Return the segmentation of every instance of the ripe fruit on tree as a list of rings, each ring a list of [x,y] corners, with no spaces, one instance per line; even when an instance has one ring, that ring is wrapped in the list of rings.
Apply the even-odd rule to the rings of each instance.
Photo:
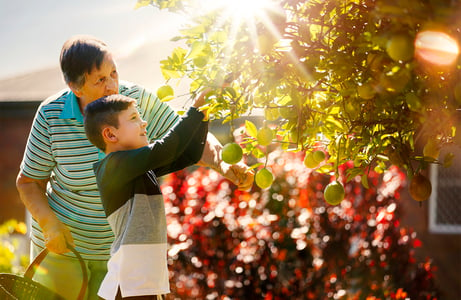
[[[345,195],[345,191],[343,186],[340,182],[336,181],[333,181],[327,185],[324,191],[324,195],[325,201],[331,205],[336,205],[338,204],[344,199]]]
[[[430,196],[432,191],[432,187],[431,183],[428,178],[421,174],[417,174],[411,179],[409,187],[410,196],[417,201],[423,201],[427,200]]]
[[[325,153],[322,151],[320,150],[316,150],[318,151],[311,152],[307,152],[305,157],[304,160],[304,165],[308,168],[316,168],[321,162],[325,160]]]
[[[361,85],[358,85],[357,88],[357,92],[360,98],[368,100],[371,99],[375,96],[376,93],[373,87],[370,83],[365,83]]]
[[[222,159],[225,162],[229,164],[233,164],[237,163],[241,160],[243,155],[243,151],[241,147],[236,143],[232,142],[225,145],[224,146],[221,153]]]
[[[346,113],[349,118],[354,119],[358,118],[360,115],[360,103],[353,103],[352,101],[348,101],[344,106],[345,110]]]
[[[274,137],[274,135],[273,130],[266,126],[265,126],[259,130],[257,134],[257,140],[260,145],[265,146],[271,144]]]
[[[318,150],[313,153],[313,155],[314,159],[319,162],[320,162],[324,161],[326,156],[324,152],[320,150]]]
[[[167,101],[173,99],[174,93],[174,92],[173,88],[169,85],[164,85],[157,89],[157,96],[160,100],[165,101]]]
[[[206,56],[200,56],[193,59],[193,62],[196,67],[201,68],[206,66],[208,62],[208,57]]]
[[[405,98],[407,105],[410,110],[418,112],[420,110],[422,106],[421,101],[417,95],[413,93],[407,93],[405,96]]]
[[[389,56],[395,61],[407,61],[413,58],[414,54],[414,47],[413,40],[409,36],[402,34],[396,34],[391,37],[387,43],[386,47],[386,51]]]
[[[255,176],[255,181],[258,186],[262,189],[265,189],[271,186],[273,182],[274,178],[272,173],[267,169],[265,168],[261,168],[263,169],[258,170]]]

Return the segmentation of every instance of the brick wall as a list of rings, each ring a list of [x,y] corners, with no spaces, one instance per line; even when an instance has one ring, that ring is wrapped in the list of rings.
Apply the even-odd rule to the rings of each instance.
[[[39,102],[0,102],[0,189],[0,223],[12,218],[20,220],[24,220],[25,214],[25,208],[18,195],[15,184],[16,177],[18,173],[28,135],[34,114]]]

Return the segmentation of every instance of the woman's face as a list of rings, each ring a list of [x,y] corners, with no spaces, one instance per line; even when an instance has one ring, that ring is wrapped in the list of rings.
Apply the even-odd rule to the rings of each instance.
[[[85,83],[80,88],[71,88],[75,94],[80,100],[83,106],[101,97],[110,95],[118,93],[119,87],[117,68],[111,53],[107,53],[104,57],[99,69],[95,66],[90,73],[85,74]]]

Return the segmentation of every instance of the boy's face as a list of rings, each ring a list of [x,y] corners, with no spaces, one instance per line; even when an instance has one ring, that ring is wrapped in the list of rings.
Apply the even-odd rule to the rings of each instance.
[[[140,148],[148,145],[148,141],[146,129],[147,123],[146,121],[142,120],[136,107],[134,103],[125,110],[119,113],[118,119],[119,123],[118,128],[114,128],[114,134],[117,138],[117,148],[120,150],[130,150]]]

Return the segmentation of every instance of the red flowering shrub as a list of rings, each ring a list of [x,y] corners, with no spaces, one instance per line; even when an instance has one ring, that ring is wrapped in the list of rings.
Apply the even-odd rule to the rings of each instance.
[[[331,177],[314,172],[303,165],[303,153],[283,153],[276,151],[270,154],[268,166],[276,177],[271,189],[262,191],[255,186],[248,192],[238,191],[235,186],[214,171],[202,168],[178,172],[165,178],[162,187],[166,201],[169,244],[169,262],[172,293],[169,298],[180,299],[405,299],[437,299],[438,293],[433,282],[433,267],[429,261],[416,262],[413,256],[413,249],[422,245],[413,232],[399,225],[399,193],[405,176],[395,167],[383,175],[371,171],[369,175],[370,189],[363,189],[359,179],[345,184],[346,198],[340,205],[330,206],[323,200],[323,190]],[[343,164],[340,171],[344,172],[349,167]]]

